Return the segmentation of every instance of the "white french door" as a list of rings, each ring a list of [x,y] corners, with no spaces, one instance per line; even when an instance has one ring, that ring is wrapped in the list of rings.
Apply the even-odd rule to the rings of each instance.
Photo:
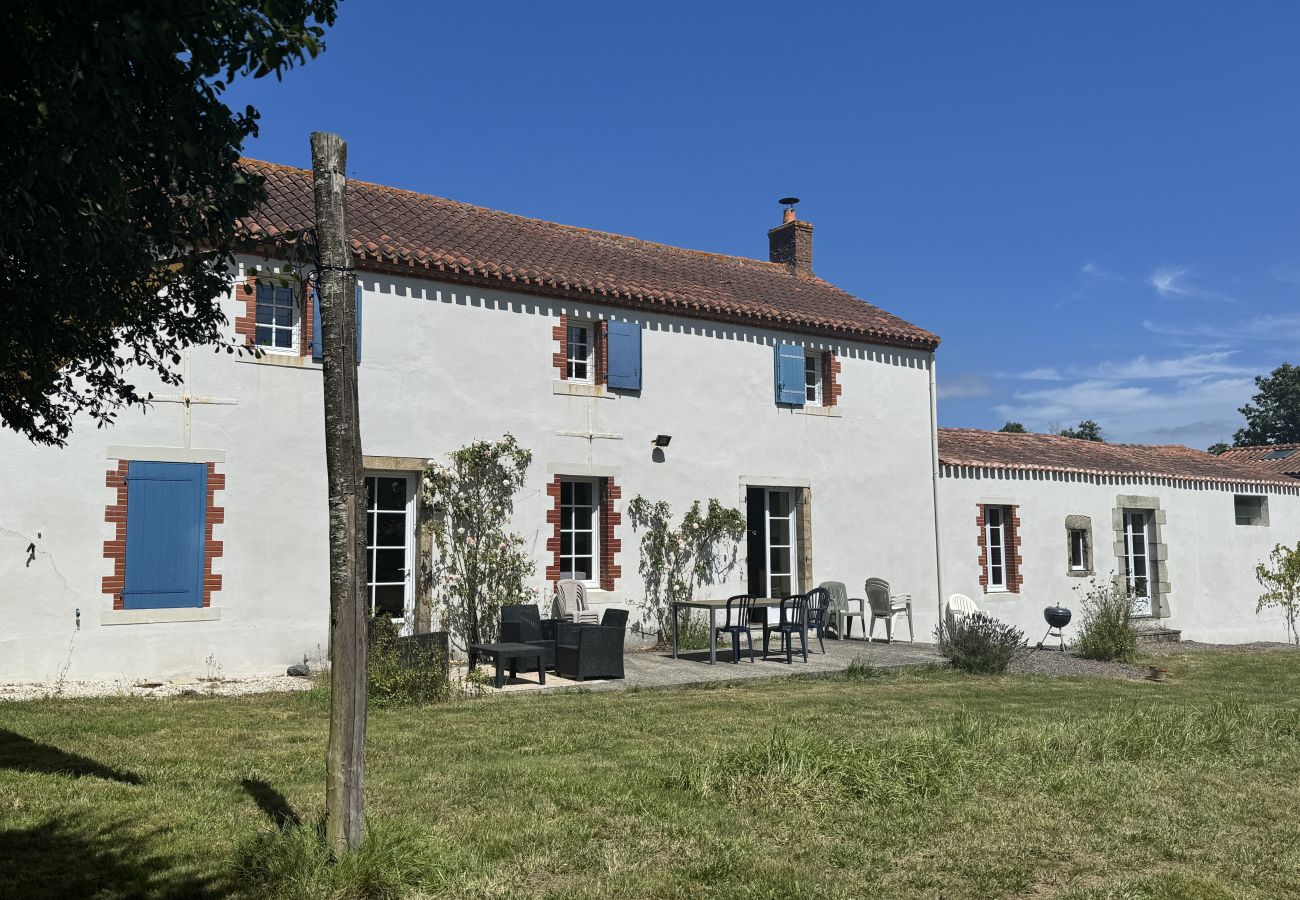
[[[795,592],[798,581],[796,548],[797,544],[795,505],[795,491],[787,489],[768,489],[765,498],[765,512],[767,555],[767,597],[779,598]]]
[[[1151,585],[1155,579],[1154,564],[1150,557],[1151,516],[1146,510],[1126,510],[1123,517],[1124,531],[1125,565],[1126,586],[1132,602],[1132,611],[1134,616],[1150,616],[1153,612]]]
[[[384,615],[402,627],[403,632],[409,632],[413,592],[413,577],[414,475],[409,473],[379,473],[366,475],[367,511],[367,542],[366,565],[367,591],[372,616]]]

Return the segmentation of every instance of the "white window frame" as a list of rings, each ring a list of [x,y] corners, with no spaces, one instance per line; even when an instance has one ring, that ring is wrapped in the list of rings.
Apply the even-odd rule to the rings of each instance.
[[[1152,531],[1151,524],[1153,516],[1147,510],[1135,509],[1126,509],[1123,514],[1124,530],[1124,574],[1126,591],[1133,602],[1145,602],[1146,610],[1134,610],[1134,615],[1149,616],[1154,612],[1154,595],[1151,588],[1156,579],[1154,563],[1150,556]],[[1133,573],[1138,559],[1143,561],[1145,590],[1138,592],[1137,578]],[[1142,539],[1140,553],[1136,547],[1135,538],[1140,532]]]
[[[1086,572],[1089,567],[1087,530],[1082,528],[1070,528],[1069,533],[1070,547],[1069,566],[1070,572]],[[1078,562],[1075,558],[1076,540],[1078,552]]]
[[[821,353],[809,351],[805,353],[804,370],[804,382],[805,406],[819,407],[823,405],[825,368],[823,357]],[[810,375],[813,380],[809,382]]]
[[[985,588],[988,593],[1008,591],[1006,575],[1007,571],[1006,508],[997,504],[984,506],[985,530],[986,583]],[[995,547],[999,550],[1000,562],[994,564],[994,556],[993,552]],[[996,512],[996,524],[994,521]]]
[[[799,592],[798,555],[798,539],[797,492],[793,489],[767,489],[764,494],[765,549],[766,593],[769,598],[779,598],[786,592],[777,592],[773,590],[774,578],[788,576],[792,595]],[[774,548],[788,550],[790,563],[789,572],[775,573],[772,567],[772,552]],[[788,524],[787,530],[789,544],[772,544],[772,522],[786,520]],[[788,516],[774,515],[772,511],[772,500],[775,495],[784,495],[787,499]]]
[[[577,580],[581,581],[588,587],[599,589],[601,581],[601,558],[602,492],[602,478],[561,477],[561,511],[560,534],[561,547],[560,564],[561,578],[571,577],[575,574],[572,562],[580,556],[574,552],[573,535],[585,533],[585,529],[580,530],[571,526],[566,530],[564,522],[566,509],[585,509],[587,506],[574,503],[564,504],[564,485],[583,484],[590,485],[591,491],[591,555],[591,563],[590,578]],[[570,537],[570,552],[567,557],[563,553],[564,538],[566,531]]]
[[[595,382],[595,329],[591,323],[571,323],[567,324],[566,341],[566,379],[571,382],[591,384]],[[580,331],[584,335],[582,343],[586,351],[584,356],[575,355],[575,331]],[[586,376],[576,375],[577,365],[586,365]]]
[[[414,530],[415,506],[415,476],[413,472],[399,471],[376,471],[368,470],[364,472],[365,480],[384,478],[400,479],[406,481],[406,491],[404,548],[405,552],[403,570],[405,584],[404,595],[404,615],[390,620],[401,627],[402,633],[410,633],[413,625],[413,560],[415,551]],[[376,567],[378,549],[398,549],[389,545],[376,545],[367,536],[366,547],[367,557],[365,573],[367,598],[370,616],[374,617],[376,610],[374,589],[378,585],[389,585],[397,582],[374,582],[372,577]],[[370,518],[375,517],[374,533],[376,541],[378,537],[377,515],[381,512],[394,513],[398,510],[378,510],[376,501],[366,502],[367,528],[369,534]]]
[[[271,309],[275,310],[274,297],[276,288],[288,288],[291,294],[291,325],[285,326],[272,323],[262,324],[257,317],[261,306],[256,297],[256,288],[254,288],[254,341],[257,347],[265,353],[296,355],[300,354],[301,334],[301,312],[300,291],[295,285],[267,281],[262,282],[273,288]],[[290,347],[279,347],[274,345],[274,338],[277,332],[288,331],[290,336]],[[269,329],[272,340],[271,344],[262,343],[258,338],[258,331]]]

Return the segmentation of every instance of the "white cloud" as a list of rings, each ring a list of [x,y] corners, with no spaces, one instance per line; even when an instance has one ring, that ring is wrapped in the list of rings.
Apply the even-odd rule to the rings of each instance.
[[[1146,282],[1163,298],[1182,298],[1228,302],[1235,302],[1233,298],[1220,292],[1198,285],[1193,282],[1187,269],[1161,267],[1154,270]]]
[[[1090,378],[1071,384],[1017,392],[1011,402],[993,407],[998,416],[1023,422],[1033,430],[1045,430],[1052,423],[1070,424],[1085,419],[1094,419],[1100,423],[1109,440],[1124,442],[1168,442],[1172,439],[1194,447],[1203,448],[1230,435],[1238,408],[1249,400],[1254,386],[1250,377],[1208,377],[1176,380],[1152,385],[1138,385],[1110,379]]]
[[[1225,324],[1177,325],[1165,325],[1152,320],[1144,320],[1142,324],[1144,329],[1151,333],[1167,337],[1206,340],[1221,344],[1244,341],[1273,341],[1291,344],[1300,339],[1300,314],[1257,316]]]
[[[1124,281],[1125,280],[1123,276],[1105,269],[1092,262],[1087,262],[1081,268],[1077,277],[1094,279]]]
[[[1088,377],[1099,379],[1124,380],[1186,378],[1196,378],[1212,375],[1254,375],[1255,369],[1232,364],[1228,360],[1238,352],[1234,350],[1219,351],[1191,354],[1176,358],[1152,359],[1142,356],[1125,361],[1106,361],[1094,367],[1087,372]]]
[[[949,379],[941,379],[937,389],[937,394],[940,399],[968,398],[986,396],[991,392],[988,382],[983,376],[973,373],[965,373]]]
[[[1057,381],[1064,380],[1064,376],[1054,367],[1041,367],[1017,373],[1011,373],[1005,374],[1000,377],[1032,381]]]

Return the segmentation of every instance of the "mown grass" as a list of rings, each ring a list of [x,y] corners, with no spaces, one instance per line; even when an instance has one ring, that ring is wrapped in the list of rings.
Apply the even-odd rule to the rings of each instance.
[[[0,896],[179,897],[723,897],[1065,898],[1069,900],[1199,900],[1300,896],[1300,656],[1278,653],[1168,657],[1173,683],[968,676],[942,671],[883,675],[864,666],[841,678],[798,679],[663,691],[490,698],[436,707],[375,710],[370,721],[368,793],[372,832],[367,851],[340,867],[323,855],[315,830],[322,809],[325,711],[320,695],[220,699],[53,701],[0,705]]]

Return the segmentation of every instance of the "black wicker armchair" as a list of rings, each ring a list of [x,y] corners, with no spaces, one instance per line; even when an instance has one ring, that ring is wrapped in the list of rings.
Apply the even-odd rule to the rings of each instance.
[[[602,625],[558,623],[557,641],[555,653],[555,671],[557,675],[581,681],[585,678],[624,678],[624,652],[625,628],[623,624],[607,624],[619,620],[619,616],[610,613],[622,613],[622,620],[626,621],[626,612],[610,610],[605,613]]]
[[[502,607],[499,640],[503,643],[524,643],[543,647],[542,665],[548,668],[554,668],[556,661],[556,630],[558,619],[541,619],[538,606],[534,604],[510,605]],[[525,661],[521,660],[520,664],[525,667],[523,671],[530,671],[534,664],[531,660]]]

